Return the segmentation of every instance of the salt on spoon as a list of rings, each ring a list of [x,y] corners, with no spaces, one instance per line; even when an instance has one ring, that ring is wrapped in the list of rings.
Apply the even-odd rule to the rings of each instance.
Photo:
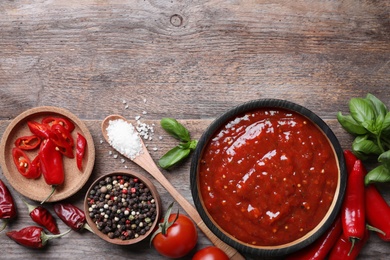
[[[237,250],[220,240],[204,223],[196,209],[179,193],[165,177],[154,162],[145,145],[138,133],[132,124],[123,117],[119,115],[110,115],[104,119],[101,126],[103,135],[107,142],[116,150],[124,156],[130,159],[149,173],[165,188],[187,213],[213,244],[222,250],[228,255],[230,259],[241,260],[245,259]]]

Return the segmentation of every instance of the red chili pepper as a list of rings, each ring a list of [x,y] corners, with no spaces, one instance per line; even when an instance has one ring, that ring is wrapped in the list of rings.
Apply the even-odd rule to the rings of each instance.
[[[343,152],[346,164],[347,170],[347,172],[351,172],[355,163],[358,158],[351,152],[353,151],[348,150],[344,150]]]
[[[37,136],[44,139],[53,138],[54,134],[48,126],[44,124],[39,123],[35,121],[28,121],[27,124],[31,132],[32,133]]]
[[[33,150],[37,148],[41,142],[41,139],[38,137],[34,135],[30,136],[26,136],[20,137],[14,142],[15,146],[23,150]]]
[[[42,204],[48,200],[54,192],[57,186],[63,184],[64,180],[64,174],[63,161],[62,154],[56,149],[56,145],[54,143],[51,139],[47,139],[42,142],[39,152],[41,171],[47,184],[53,186],[52,192],[50,194],[45,200],[40,203]]]
[[[51,129],[62,141],[66,142],[69,146],[73,147],[74,145],[74,141],[72,136],[71,135],[71,134],[66,128],[59,124],[54,124],[51,128]]]
[[[80,171],[82,171],[82,161],[84,157],[85,151],[86,145],[87,147],[87,142],[84,136],[79,133],[77,133],[77,139],[76,144],[77,142],[76,149],[76,154],[77,166]]]
[[[329,229],[319,238],[315,242],[309,246],[297,252],[292,254],[285,259],[287,260],[316,260],[325,259],[328,254],[342,233],[342,227],[341,218],[338,216]]]
[[[35,158],[32,163],[31,161],[27,155],[22,149],[15,147],[12,150],[12,154],[14,163],[19,172],[20,173],[25,177],[30,179],[34,179],[39,177],[40,175],[40,171],[38,167],[39,161],[39,159]]]
[[[61,234],[53,235],[48,235],[44,232],[43,228],[35,226],[30,226],[22,229],[18,231],[11,231],[7,232],[7,236],[13,240],[17,243],[23,246],[33,248],[42,248],[46,246],[47,242],[51,239],[61,237],[70,232],[72,230],[69,230]]]
[[[390,207],[377,189],[374,185],[367,185],[365,193],[366,214],[367,222],[371,225],[385,233],[377,232],[377,233],[380,238],[385,241],[390,241]]]
[[[60,234],[55,218],[53,216],[47,209],[42,206],[35,206],[31,205],[25,201],[23,200],[26,205],[28,208],[29,214],[32,220],[41,226],[42,226],[47,229],[47,230],[53,234]]]
[[[68,203],[58,203],[53,206],[55,211],[57,215],[65,224],[71,228],[76,231],[79,231],[84,228],[92,232],[93,232],[91,228],[89,226],[86,221],[85,213],[80,209],[72,204]]]
[[[71,132],[75,129],[75,125],[69,120],[67,118],[59,117],[46,117],[42,119],[42,123],[47,125],[51,127],[51,126],[56,124],[61,125],[70,132]]]
[[[2,180],[0,178],[0,219],[3,219],[4,223],[0,228],[0,232],[5,229],[9,221],[10,220],[16,218],[17,215],[16,206],[14,202],[13,198],[9,190]]]
[[[359,240],[363,239],[365,232],[366,228],[365,217],[365,200],[364,196],[365,188],[364,183],[365,169],[361,160],[356,160],[352,170],[348,175],[347,186],[344,201],[342,206],[341,215],[344,235],[351,241],[351,252],[355,245]]]
[[[334,246],[331,251],[328,259],[331,260],[352,260],[357,258],[357,257],[368,240],[370,235],[370,233],[367,228],[366,230],[365,228],[365,233],[362,239],[356,243],[353,247],[352,252],[351,250],[352,244],[350,240],[342,234]]]

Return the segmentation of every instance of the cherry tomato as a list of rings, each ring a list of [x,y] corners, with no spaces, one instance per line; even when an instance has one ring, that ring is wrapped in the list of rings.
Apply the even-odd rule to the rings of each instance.
[[[200,250],[193,256],[192,260],[229,260],[229,258],[222,250],[217,247],[213,246],[209,246]]]
[[[169,209],[163,221],[160,223],[159,228],[155,233],[152,238],[152,243],[156,250],[162,255],[171,258],[179,258],[184,256],[188,254],[195,246],[197,242],[198,237],[196,227],[192,220],[185,215],[177,213],[178,214],[169,214],[171,209]]]

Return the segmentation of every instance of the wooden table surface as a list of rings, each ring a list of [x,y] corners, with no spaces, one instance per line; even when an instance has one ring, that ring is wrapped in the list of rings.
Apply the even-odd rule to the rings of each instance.
[[[309,108],[327,122],[338,137],[343,148],[350,148],[352,139],[340,126],[336,120],[337,111],[348,112],[347,102],[353,97],[364,97],[369,91],[390,106],[390,2],[386,0],[327,0],[284,0],[280,1],[262,0],[211,1],[111,0],[2,0],[0,6],[0,135],[4,132],[12,119],[27,109],[45,105],[62,107],[71,111],[86,124],[92,134],[96,148],[96,160],[94,170],[86,186],[68,200],[80,207],[87,188],[97,177],[116,169],[128,168],[143,174],[148,174],[128,160],[123,163],[108,153],[113,150],[104,141],[100,129],[101,121],[109,114],[120,114],[130,119],[141,116],[141,122],[155,125],[154,139],[146,142],[155,161],[177,143],[159,127],[161,117],[175,117],[190,130],[193,138],[198,138],[213,120],[228,109],[245,101],[262,98],[286,99]],[[6,237],[5,232],[0,233],[1,258],[12,259],[164,259],[146,242],[134,247],[114,246],[87,232],[72,232],[63,238],[52,241],[45,250],[31,250],[18,245]],[[180,193],[192,203],[189,181],[190,159],[172,170],[163,172]],[[385,259],[390,253],[390,245],[373,236],[361,254],[360,259]],[[16,191],[9,187],[16,198],[19,216],[6,230],[19,229],[32,223]],[[152,178],[161,195],[165,210],[173,198]],[[210,244],[209,240],[200,232],[196,251]],[[390,203],[390,185],[382,185],[381,190]],[[60,230],[66,230],[66,226],[59,220]],[[0,178],[8,185],[6,178],[1,173]],[[194,252],[184,259],[190,259]]]

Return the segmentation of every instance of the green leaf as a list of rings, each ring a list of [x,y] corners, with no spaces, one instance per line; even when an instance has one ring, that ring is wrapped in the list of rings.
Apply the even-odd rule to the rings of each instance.
[[[365,177],[365,184],[367,185],[371,183],[382,182],[389,182],[390,180],[390,172],[389,168],[385,167],[385,165],[379,165],[379,166],[371,170]]]
[[[378,160],[380,162],[384,164],[390,168],[390,150],[389,150],[385,152],[383,152],[383,153],[379,155]]]
[[[382,131],[389,131],[390,129],[390,112],[388,112],[385,116],[383,120],[382,127]]]
[[[349,107],[351,114],[352,117],[357,123],[362,124],[365,122],[370,121],[374,121],[375,119],[375,114],[374,107],[371,102],[365,99],[359,98],[352,98],[349,103]]]
[[[356,137],[352,144],[352,150],[354,154],[358,157],[363,160],[367,158],[370,155],[380,155],[382,152],[380,148],[374,141],[370,140],[369,140],[367,135],[363,136],[360,136]]]
[[[338,111],[337,116],[338,121],[345,130],[349,133],[355,135],[359,135],[366,134],[367,132],[367,130],[356,122],[352,117],[353,116],[349,115],[344,116],[340,111],[339,113]]]
[[[191,140],[189,132],[186,128],[175,119],[171,118],[162,118],[160,122],[162,128],[175,138],[181,141],[188,142]]]
[[[191,150],[189,149],[183,149],[179,146],[176,146],[163,155],[158,162],[161,168],[162,167],[164,169],[168,169],[178,163],[184,159],[189,156]]]
[[[372,104],[374,108],[376,115],[376,117],[380,117],[382,119],[384,118],[388,111],[388,110],[386,106],[383,102],[373,95],[369,93],[368,93],[366,97],[366,100],[369,100]]]

